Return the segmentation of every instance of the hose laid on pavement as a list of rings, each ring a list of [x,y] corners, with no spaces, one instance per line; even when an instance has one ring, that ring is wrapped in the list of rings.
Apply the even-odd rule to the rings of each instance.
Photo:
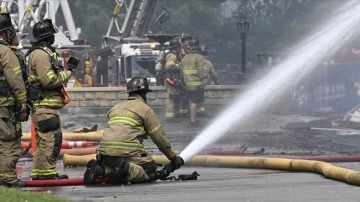
[[[88,148],[96,146],[100,143],[98,142],[80,141],[71,141],[63,140],[62,143],[61,148],[64,149],[81,148]],[[30,142],[22,141],[21,142],[21,147],[22,149],[27,148],[30,146]]]
[[[69,186],[84,185],[84,178],[72,178],[70,179],[58,179],[40,180],[32,180],[24,181],[27,187],[40,187],[59,186]],[[95,184],[103,183],[108,181],[108,178],[106,177],[102,178],[99,178],[95,179]]]
[[[345,168],[338,167],[326,162],[310,160],[292,159],[278,158],[250,157],[228,156],[220,156],[196,155],[184,164],[190,166],[220,167],[237,168],[251,168],[268,169],[292,171],[297,171],[312,172],[322,174],[328,178],[345,182],[354,185],[360,185],[360,172]],[[65,153],[63,159],[64,166],[84,166],[90,160],[95,158],[95,154],[80,156],[72,156]],[[166,157],[161,155],[162,156],[152,156],[157,164],[166,164],[170,161]]]
[[[59,155],[59,157],[63,157],[65,155],[63,154],[75,155],[79,156],[84,155],[95,154],[96,152],[97,147],[91,147],[89,148],[80,148],[74,149],[76,148],[72,149],[61,149]]]
[[[63,140],[74,141],[95,141],[93,142],[99,141],[101,140],[104,130],[100,130],[96,131],[83,133],[63,133]],[[23,135],[21,138],[22,141],[30,141],[31,137],[31,133],[23,133]]]

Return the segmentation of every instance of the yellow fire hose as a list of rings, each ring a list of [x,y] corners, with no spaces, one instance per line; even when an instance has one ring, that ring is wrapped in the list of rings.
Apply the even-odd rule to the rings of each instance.
[[[83,133],[63,133],[63,140],[74,141],[100,141],[104,130],[100,130],[96,131]],[[22,141],[30,141],[31,137],[31,133],[24,133],[22,137],[21,138]]]
[[[278,170],[297,171],[312,172],[322,174],[327,178],[345,182],[355,185],[360,185],[360,172],[353,170],[345,168],[338,167],[333,165],[329,163],[319,161],[309,160],[290,159],[274,158],[250,157],[226,156],[197,155],[191,159],[186,162],[185,165],[190,166],[218,167],[241,168],[248,168],[271,169]],[[85,166],[88,161],[95,158],[95,154],[89,155],[80,156],[76,156],[64,154],[63,160],[64,166]],[[166,157],[161,155],[159,156],[152,156],[157,164],[166,164],[170,161]]]

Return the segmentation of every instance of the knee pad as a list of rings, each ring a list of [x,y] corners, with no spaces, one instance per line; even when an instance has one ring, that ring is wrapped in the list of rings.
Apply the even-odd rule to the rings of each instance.
[[[119,166],[113,168],[113,169],[109,174],[109,183],[112,184],[117,184],[126,183],[126,176],[128,175],[129,169],[129,163],[125,160],[123,160]]]
[[[55,115],[54,114],[51,118],[44,120],[38,122],[39,130],[41,132],[45,133],[56,130],[60,128],[60,120],[59,116]]]
[[[144,170],[146,173],[155,173],[156,169],[157,171],[157,166],[155,162],[153,161],[151,162],[150,162],[140,165]]]
[[[58,131],[55,131],[54,134],[54,146],[52,154],[52,156],[57,157],[59,154],[61,149],[62,141],[62,133],[59,129]]]

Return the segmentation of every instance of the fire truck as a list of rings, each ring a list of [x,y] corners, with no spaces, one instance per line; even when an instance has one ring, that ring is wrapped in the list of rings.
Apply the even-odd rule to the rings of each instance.
[[[78,57],[81,61],[72,78],[67,85],[67,87],[72,87],[93,86],[92,76],[93,62],[93,51],[90,45],[86,44],[86,40],[80,38],[81,29],[76,27],[74,22],[69,4],[67,0],[0,0],[1,6],[1,12],[9,12],[15,28],[19,30],[20,41],[20,45],[26,53],[31,47],[31,45],[26,38],[32,30],[32,26],[37,22],[45,18],[51,18],[54,25],[60,31],[55,34],[55,41],[54,46],[60,54],[60,58],[63,62],[64,67],[67,68],[66,62],[70,56]],[[66,25],[58,25],[56,17],[58,13],[62,13],[65,20]]]
[[[157,73],[155,69],[155,63],[159,55],[164,53],[168,45],[167,41],[178,35],[175,34],[149,34],[149,28],[152,22],[154,14],[158,1],[156,0],[117,0],[107,33],[102,40],[102,49],[96,52],[96,86],[124,86],[130,78],[137,76],[147,77],[150,81],[150,85],[157,85],[159,78],[156,78]],[[162,25],[169,17],[167,13],[163,12],[155,21]],[[118,21],[121,16],[123,20],[121,30]],[[123,9],[123,13],[119,12]]]

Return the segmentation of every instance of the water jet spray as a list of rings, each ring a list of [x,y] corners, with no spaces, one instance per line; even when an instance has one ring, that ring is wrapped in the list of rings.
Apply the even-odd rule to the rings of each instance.
[[[360,21],[360,3],[356,1],[351,1],[339,9],[333,15],[328,22],[311,36],[307,38],[296,46],[293,50],[288,51],[288,57],[280,64],[274,67],[274,69],[250,87],[248,91],[243,94],[236,97],[235,102],[226,109],[183,150],[180,155],[186,162],[201,151],[206,147],[214,143],[223,136],[235,125],[240,126],[248,119],[262,111],[275,101],[289,89],[293,85],[299,82],[303,77],[307,75],[321,63],[324,58],[333,54],[352,36],[355,31],[354,27],[358,25]]]

